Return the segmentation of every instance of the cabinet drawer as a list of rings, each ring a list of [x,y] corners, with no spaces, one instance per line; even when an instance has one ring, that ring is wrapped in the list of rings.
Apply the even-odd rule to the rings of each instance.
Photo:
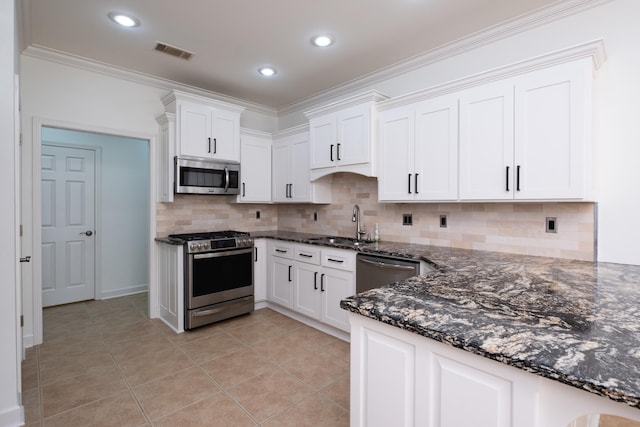
[[[296,246],[294,259],[298,261],[316,265],[320,265],[320,248],[310,245],[304,245],[300,246]]]
[[[285,243],[277,242],[272,242],[270,252],[272,256],[274,256],[289,259],[294,259],[294,245]]]
[[[355,269],[355,253],[351,251],[345,250],[337,250],[333,249],[329,250],[322,249],[322,265],[326,267],[339,269],[353,272]]]

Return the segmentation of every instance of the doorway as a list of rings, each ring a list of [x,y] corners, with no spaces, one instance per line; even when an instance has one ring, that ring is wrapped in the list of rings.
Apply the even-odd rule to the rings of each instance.
[[[48,127],[42,127],[41,135],[42,217],[42,305],[46,306],[90,299],[106,299],[149,291],[150,217],[150,157],[148,140],[107,134]],[[57,162],[59,170],[55,173],[65,182],[57,184],[59,197],[51,196],[49,174],[45,167],[52,162],[51,148],[61,156]],[[56,245],[51,245],[48,233],[57,228],[62,236]],[[90,167],[89,153],[95,153],[95,169],[93,173],[86,172]],[[52,214],[47,200],[56,199],[56,213]],[[50,222],[55,222],[61,227],[49,227]],[[89,179],[89,175],[95,176],[95,185]],[[53,214],[60,220],[50,221]],[[85,169],[84,175],[80,175],[79,169]],[[70,167],[72,177],[66,176]]]

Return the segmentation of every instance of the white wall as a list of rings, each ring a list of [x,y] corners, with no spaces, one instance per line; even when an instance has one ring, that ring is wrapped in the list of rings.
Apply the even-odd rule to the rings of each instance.
[[[99,245],[96,252],[101,258],[97,261],[96,280],[96,299],[101,299],[129,294],[146,290],[149,282],[147,263],[149,252],[149,152],[148,141],[139,139],[45,127],[42,132],[42,143],[59,143],[95,147],[99,148],[101,153],[100,177],[101,187],[99,193],[98,207],[100,212],[96,240]]]
[[[600,261],[634,264],[640,264],[640,250],[636,249],[640,238],[640,132],[640,53],[640,26],[637,21],[640,14],[640,2],[636,0],[613,0],[576,14],[488,43],[479,43],[463,53],[454,55],[398,76],[367,86],[359,87],[353,94],[374,88],[391,97],[402,95],[509,64],[600,38],[604,39],[607,60],[596,76],[595,135],[596,144],[595,159],[595,191],[598,203],[598,255]],[[279,119],[282,128],[302,123],[305,119],[301,110],[288,112]],[[307,105],[303,110],[312,108]]]
[[[0,192],[3,196],[4,205],[0,212],[0,245],[2,256],[0,260],[0,269],[2,276],[0,289],[0,426],[18,426],[23,418],[19,395],[20,389],[20,351],[18,347],[19,337],[18,333],[17,290],[18,273],[17,264],[19,255],[16,250],[16,232],[17,228],[15,203],[16,167],[15,156],[16,148],[14,131],[15,127],[14,78],[15,69],[14,53],[16,47],[14,13],[14,1],[1,1],[0,6],[0,182]]]

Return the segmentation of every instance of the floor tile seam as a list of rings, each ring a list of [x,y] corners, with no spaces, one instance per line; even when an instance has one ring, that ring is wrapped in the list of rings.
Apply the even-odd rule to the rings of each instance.
[[[262,421],[261,425],[270,421],[274,419],[283,414],[289,410],[293,408],[305,400],[312,397],[314,395],[319,395],[319,393],[315,391],[306,395],[302,398],[292,403],[276,413],[270,416],[266,419]]]
[[[142,414],[147,424],[151,423],[150,417],[149,417],[141,403],[138,396],[126,377],[126,376],[115,358],[112,354],[113,361],[123,381],[124,382],[129,393],[133,398],[138,408]]]
[[[139,359],[141,360],[144,358],[149,359],[149,352],[136,357],[124,360],[121,362],[118,359],[114,357],[119,368],[123,369],[123,366],[121,366],[121,363],[132,362],[138,361]],[[178,351],[188,358],[188,356],[184,350],[176,345],[172,345],[172,346],[153,353],[156,354],[171,350],[176,350]],[[175,372],[178,372],[184,370],[183,368],[179,370]],[[190,367],[194,365],[188,366]]]
[[[103,395],[98,398],[64,410],[51,415],[45,417],[43,412],[42,422],[44,423],[46,420],[50,420],[51,418],[59,416],[67,413],[96,403],[113,397],[127,390],[125,388],[120,390],[109,394]]]
[[[225,386],[217,380],[205,370],[202,366],[198,365],[198,366],[209,378],[215,382],[217,386],[227,394],[230,394],[229,389],[247,382],[253,380],[259,376],[265,374],[263,373],[254,375],[247,379]],[[272,362],[268,361],[272,366],[274,368],[279,368],[279,366],[272,363]],[[202,363],[212,362],[212,360],[207,361]]]
[[[164,380],[171,376],[182,373],[190,369],[195,368],[199,368],[199,366],[195,365],[191,365],[184,368],[155,378],[140,384],[132,385],[127,381],[127,382],[134,390],[137,388],[149,385],[151,383],[157,381]],[[124,377],[126,378],[126,376],[123,372]]]
[[[198,404],[218,394],[224,394],[222,390],[220,389],[215,392],[199,399],[195,401],[189,403],[184,406],[171,411],[171,412],[161,415],[154,419],[148,422],[153,426],[157,422],[178,412],[182,411]]]
[[[247,408],[246,408],[232,395],[226,390],[223,388],[221,388],[221,393],[225,394],[228,398],[238,406],[242,411],[244,413],[250,418],[250,420],[256,424],[256,426],[260,426],[261,424],[250,412]]]
[[[339,407],[343,409],[348,412],[350,412],[350,407],[346,408],[341,405],[330,396],[326,393],[325,389],[338,381],[339,381],[345,376],[341,376],[341,377],[337,379],[331,383],[325,386],[318,391],[318,393],[332,402]]]
[[[169,415],[184,409],[190,406],[200,402],[222,392],[222,388],[216,383],[217,391],[207,394],[201,398],[187,404],[169,413],[163,414],[153,419],[147,414],[139,399],[138,395],[134,392],[134,396],[136,400],[143,412],[147,421],[151,425],[153,425],[154,421],[157,421]],[[209,376],[203,370],[198,367],[203,374]],[[175,373],[170,375],[177,374]],[[179,371],[178,373],[183,371]]]

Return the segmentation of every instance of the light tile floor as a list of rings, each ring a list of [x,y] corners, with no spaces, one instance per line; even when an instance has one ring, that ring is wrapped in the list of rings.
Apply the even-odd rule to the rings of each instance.
[[[83,302],[44,309],[44,343],[28,350],[23,366],[23,398],[28,426],[315,426],[349,426],[349,344],[268,309],[258,310],[254,313],[177,335],[157,319],[149,320],[146,314],[147,294],[140,294],[111,300]]]

